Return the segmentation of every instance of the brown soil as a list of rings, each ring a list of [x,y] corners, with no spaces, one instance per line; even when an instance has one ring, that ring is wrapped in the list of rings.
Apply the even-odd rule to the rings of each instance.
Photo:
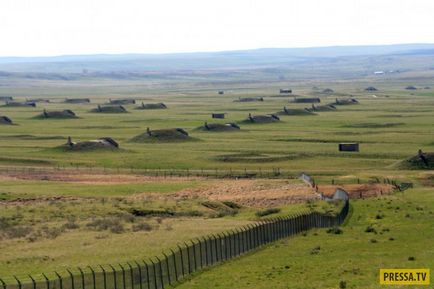
[[[258,179],[230,180],[225,179],[221,180],[211,180],[207,186],[193,189],[189,189],[163,196],[160,194],[154,197],[181,199],[206,199],[220,201],[231,201],[244,206],[257,207],[275,207],[295,203],[299,203],[311,199],[318,199],[319,195],[312,189],[304,184],[298,184],[290,183],[285,180],[270,180]]]
[[[200,178],[174,177],[166,178],[162,177],[122,174],[112,174],[92,173],[76,171],[53,171],[51,172],[0,172],[0,180],[6,181],[11,180],[39,180],[48,181],[67,182],[87,184],[116,184],[139,183],[154,182],[159,181],[172,182],[189,181]]]
[[[391,184],[382,184],[375,183],[371,184],[357,184],[335,185],[318,185],[318,192],[323,192],[325,196],[330,197],[332,196],[337,188],[341,188],[348,192],[351,198],[359,198],[374,197],[379,196],[384,194],[388,194],[392,192],[394,188]]]

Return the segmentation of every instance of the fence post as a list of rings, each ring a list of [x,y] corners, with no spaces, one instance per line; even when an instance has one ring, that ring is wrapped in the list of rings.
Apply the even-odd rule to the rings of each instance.
[[[151,264],[152,263],[154,275],[154,285],[155,287],[153,288],[158,289],[157,282],[157,276],[156,269],[156,265],[152,259],[150,259]]]
[[[162,264],[161,260],[157,257],[155,257],[157,260],[159,265],[160,275],[160,280],[162,289],[164,289],[164,280],[163,273]]]
[[[82,289],[85,289],[85,284],[84,273],[80,267],[77,267],[80,272],[82,284]]]
[[[104,289],[108,288],[107,287],[106,272],[104,268],[100,265],[101,270],[102,268],[103,276],[103,281]]]
[[[36,289],[36,282],[34,278],[29,274],[28,276],[31,280],[33,285],[33,289]]]
[[[2,285],[3,289],[7,289],[7,286],[5,282],[0,278],[0,282]]]
[[[95,272],[91,266],[88,266],[89,270],[90,269],[92,276],[93,285],[93,289],[96,289],[96,279]]]
[[[15,278],[18,284],[18,288],[21,289],[22,289],[22,284],[20,280],[14,275],[13,277]]]
[[[108,265],[112,268],[114,281],[114,289],[117,289],[117,277],[115,268],[110,264]]]
[[[184,260],[183,256],[182,249],[179,245],[177,245],[179,249],[180,253],[181,261],[181,273],[182,275],[181,274],[182,278],[185,274],[184,271]]]
[[[135,288],[134,279],[134,275],[133,268],[129,262],[127,262],[127,264],[129,268],[130,272],[131,284],[131,288],[133,289]]]
[[[204,236],[203,238],[204,242],[205,247],[204,245],[205,251],[205,265],[207,266],[209,265],[208,258],[209,260],[208,255],[208,247],[207,240]]]
[[[215,261],[217,262],[221,261],[219,259],[218,247],[217,242],[217,237],[213,234],[212,236],[214,240],[214,244],[215,256]]]
[[[137,268],[139,272],[139,285],[140,289],[143,289],[142,278],[142,272],[140,264],[136,261],[134,261],[137,266]]]
[[[170,250],[172,253],[174,265],[175,277],[175,281],[178,282],[178,274],[176,260],[175,253],[171,248]]]
[[[162,254],[163,254],[166,260],[166,266],[168,278],[168,282],[171,287],[172,284],[171,278],[170,276],[170,272],[169,259],[167,255],[163,252]]]
[[[63,282],[61,277],[55,270],[54,274],[55,273],[59,280],[59,285],[60,289],[63,289]]]
[[[148,263],[145,261],[142,262],[145,264],[146,269],[147,281],[147,285],[148,289],[151,289],[150,279],[149,268]]]
[[[50,281],[48,277],[43,273],[42,274],[42,275],[44,278],[46,282],[46,289],[50,289]],[[3,288],[6,289],[6,287]]]
[[[125,270],[123,266],[120,264],[118,264],[121,269],[122,273],[122,279],[123,285],[123,289],[126,289],[126,283],[125,285],[126,281]]]
[[[196,249],[196,244],[192,241],[194,240],[190,240],[191,244],[192,242],[193,256],[193,265],[194,263],[193,271],[196,271],[197,269],[197,263],[196,252],[197,254]]]
[[[199,247],[199,257],[200,255],[199,260],[200,268],[203,268],[203,259],[202,244],[201,240],[198,237],[197,239]]]
[[[218,238],[218,240],[220,251],[220,261],[224,260],[223,259],[223,249],[222,242],[222,238],[220,234],[217,234]]]
[[[188,272],[190,275],[192,271],[191,269],[191,265],[190,250],[189,245],[188,247],[187,243],[184,242],[185,246],[186,246],[187,254],[188,271]]]

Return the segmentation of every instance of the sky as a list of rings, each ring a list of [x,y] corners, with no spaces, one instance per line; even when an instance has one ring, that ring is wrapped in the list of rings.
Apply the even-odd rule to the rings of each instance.
[[[0,56],[42,56],[90,54],[158,53],[235,50],[277,47],[300,47],[410,43],[434,43],[434,0],[428,0],[0,0]]]

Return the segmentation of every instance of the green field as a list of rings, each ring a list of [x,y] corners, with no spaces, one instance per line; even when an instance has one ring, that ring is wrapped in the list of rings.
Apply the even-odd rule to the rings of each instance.
[[[0,278],[10,281],[12,275],[24,276],[79,266],[115,263],[151,257],[189,239],[238,227],[259,220],[257,212],[273,207],[281,210],[264,217],[284,216],[304,210],[332,211],[333,206],[320,202],[297,200],[293,203],[241,205],[214,199],[207,194],[190,196],[181,193],[200,191],[224,181],[235,183],[240,180],[207,178],[202,173],[222,175],[228,172],[238,172],[240,177],[249,172],[264,173],[253,185],[260,188],[304,185],[296,177],[304,171],[313,176],[319,184],[368,182],[378,177],[413,183],[415,188],[402,193],[365,200],[351,200],[352,214],[340,235],[327,234],[325,230],[310,231],[306,235],[283,240],[238,259],[197,274],[178,287],[183,288],[230,288],[233,283],[239,288],[339,288],[339,281],[347,282],[347,288],[378,288],[378,269],[388,267],[433,267],[432,234],[434,204],[432,167],[422,169],[409,166],[406,161],[420,150],[434,152],[434,88],[433,72],[421,62],[401,74],[379,78],[369,75],[355,63],[341,64],[339,73],[319,64],[309,74],[303,66],[300,74],[290,68],[268,72],[266,68],[226,72],[210,71],[159,73],[137,78],[82,77],[66,80],[37,78],[39,76],[0,78],[0,96],[12,96],[18,101],[37,98],[49,98],[51,103],[37,103],[37,107],[5,107],[0,100],[0,116],[9,116],[16,125],[0,125]],[[267,124],[245,123],[248,114],[261,115],[282,111],[284,107],[302,109],[312,104],[291,104],[292,96],[279,96],[279,88],[292,87],[294,96],[321,97],[321,106],[350,96],[356,98],[360,104],[336,106],[336,110],[301,116],[280,116],[280,121]],[[154,141],[142,143],[131,142],[132,137],[145,133],[148,129],[182,128],[193,138],[189,141]],[[73,141],[84,141],[110,136],[120,144],[119,150],[69,151],[65,146],[69,135]],[[128,113],[91,113],[92,109],[118,98],[134,98],[138,103],[125,105]],[[241,127],[239,132],[209,132],[198,130],[205,123],[234,122]],[[70,109],[78,115],[77,119],[38,119],[44,108],[48,111]],[[129,181],[112,182],[92,179],[96,174],[109,176],[128,175],[154,178]],[[360,142],[360,153],[338,152],[340,142]],[[152,110],[136,110],[141,103],[166,103],[168,109]],[[91,178],[80,181],[48,179],[61,174]],[[66,104],[64,98],[90,98],[90,104]],[[240,97],[264,97],[264,102],[233,102]],[[226,120],[212,120],[211,113],[226,113]],[[372,224],[378,234],[364,232]],[[376,86],[377,92],[364,91],[367,86]],[[240,181],[240,192],[251,190]],[[334,89],[332,94],[321,93],[324,88]],[[281,171],[268,180],[266,173]],[[405,90],[407,85],[415,85],[418,90]],[[177,172],[181,172],[185,177],[170,177]],[[403,61],[402,66],[411,67],[411,61]],[[225,91],[223,96],[216,92],[221,89]]]

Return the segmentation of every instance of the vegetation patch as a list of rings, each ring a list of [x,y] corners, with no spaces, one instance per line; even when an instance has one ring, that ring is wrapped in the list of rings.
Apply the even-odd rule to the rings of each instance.
[[[242,162],[255,163],[276,162],[280,161],[291,160],[307,157],[307,154],[301,153],[296,153],[284,155],[265,154],[253,152],[247,152],[243,153],[229,154],[222,155],[218,155],[212,159],[222,162]]]
[[[241,129],[240,128],[237,124],[233,123],[227,123],[223,124],[215,123],[209,123],[205,122],[203,126],[198,127],[197,129],[201,131],[218,132],[225,132],[238,131]]]
[[[257,211],[255,214],[257,217],[262,217],[278,213],[282,210],[279,208],[268,208],[266,209]]]
[[[342,127],[353,128],[387,128],[401,126],[405,124],[406,123],[354,123],[356,124],[351,124],[345,125]]]

